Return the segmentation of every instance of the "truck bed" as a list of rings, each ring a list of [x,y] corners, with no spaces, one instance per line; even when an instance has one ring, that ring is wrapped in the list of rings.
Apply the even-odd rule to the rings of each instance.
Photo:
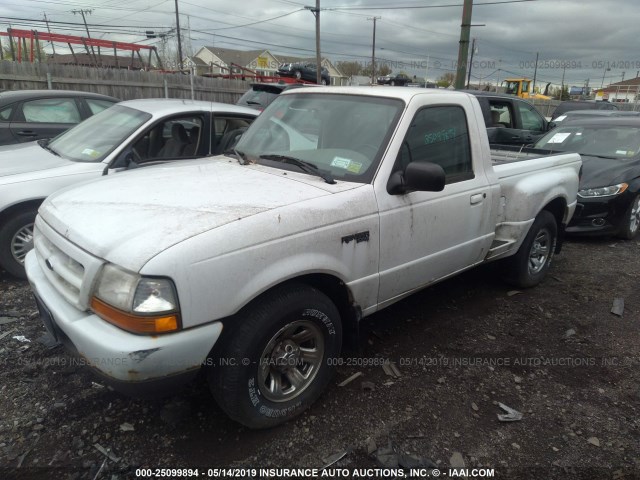
[[[567,165],[579,160],[579,156],[575,153],[557,152],[552,152],[544,150],[517,148],[510,149],[510,147],[491,148],[491,158],[494,169],[500,180],[515,176],[537,172],[552,170],[556,168],[566,167]]]
[[[517,162],[524,160],[545,157],[565,153],[563,152],[555,152],[531,148],[515,147],[504,145],[491,145],[491,157],[493,165]]]

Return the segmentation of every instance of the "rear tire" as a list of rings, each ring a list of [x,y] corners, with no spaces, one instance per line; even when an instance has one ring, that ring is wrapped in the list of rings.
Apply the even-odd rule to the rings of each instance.
[[[630,240],[635,238],[640,230],[640,194],[635,196],[628,209],[626,212],[620,232],[618,233],[618,237],[623,239]]]
[[[267,294],[235,319],[238,324],[230,326],[229,335],[219,340],[220,346],[210,364],[208,375],[209,384],[213,395],[220,407],[233,419],[251,428],[269,428],[285,422],[300,414],[318,398],[329,382],[334,372],[334,359],[338,357],[341,349],[342,333],[340,315],[332,301],[320,291],[302,284],[290,284],[282,286]]]
[[[506,281],[522,288],[533,287],[541,282],[550,267],[556,246],[558,229],[556,219],[549,211],[543,210],[538,214],[517,253],[510,258],[505,259],[506,273]]]
[[[33,234],[35,218],[37,214],[37,210],[24,210],[15,214],[6,221],[0,228],[0,264],[7,272],[16,277],[22,279],[26,279],[26,274],[24,268],[24,258],[28,252],[33,248]]]

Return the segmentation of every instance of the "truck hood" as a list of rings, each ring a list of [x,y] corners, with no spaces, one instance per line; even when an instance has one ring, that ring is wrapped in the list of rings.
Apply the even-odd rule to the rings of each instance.
[[[51,169],[68,165],[72,162],[61,157],[55,155],[43,148],[36,142],[28,142],[30,143],[17,144],[0,147],[0,177]]]
[[[50,195],[40,208],[40,214],[44,221],[72,242],[94,255],[134,271],[139,271],[146,262],[162,251],[188,238],[233,222],[280,207],[330,194],[331,190],[340,191],[361,186],[353,183],[340,182],[336,185],[327,185],[319,178],[257,165],[244,166],[224,156],[217,159],[206,159],[184,162],[179,165],[162,165],[142,168],[109,176]],[[257,232],[246,232],[253,236]]]

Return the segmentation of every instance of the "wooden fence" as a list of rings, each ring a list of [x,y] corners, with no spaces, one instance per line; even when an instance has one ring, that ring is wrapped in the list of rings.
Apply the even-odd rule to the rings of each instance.
[[[220,79],[171,73],[165,74],[161,73],[108,68],[99,68],[64,65],[54,65],[39,63],[21,63],[4,60],[0,62],[0,90],[44,89],[88,91],[113,96],[123,100],[142,98],[179,98],[234,103],[250,86],[250,81]]]

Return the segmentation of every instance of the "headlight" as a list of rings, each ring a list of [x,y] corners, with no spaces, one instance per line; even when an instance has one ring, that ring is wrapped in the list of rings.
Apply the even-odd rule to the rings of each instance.
[[[610,196],[614,196],[624,192],[628,188],[628,184],[624,183],[619,184],[611,186],[596,188],[583,189],[578,191],[578,196],[585,198],[604,197]]]
[[[180,326],[179,308],[175,288],[171,280],[164,278],[152,278],[125,271],[113,265],[105,265],[98,279],[94,295],[91,300],[91,308],[99,316],[105,320],[123,329],[134,333],[147,334],[165,333],[178,330]]]

